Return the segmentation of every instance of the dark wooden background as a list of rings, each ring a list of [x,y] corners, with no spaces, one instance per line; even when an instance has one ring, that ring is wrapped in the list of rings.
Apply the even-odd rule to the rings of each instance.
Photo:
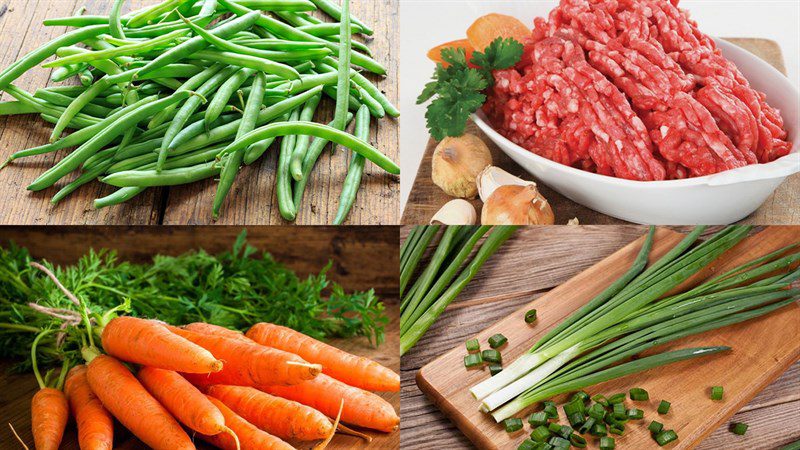
[[[235,225],[288,224],[279,215],[274,190],[277,144],[258,161],[240,171],[217,223],[211,220],[211,208],[217,182],[212,179],[177,187],[150,189],[123,205],[97,210],[92,207],[92,200],[109,194],[116,189],[96,182],[85,185],[55,207],[48,202],[60,187],[72,180],[72,174],[52,188],[36,193],[29,192],[24,188],[44,171],[65,155],[65,151],[20,160],[0,171],[0,198],[4,199],[0,213],[0,224],[175,224],[231,224]],[[112,2],[105,0],[0,0],[0,68],[6,67],[33,49],[65,32],[66,27],[43,27],[43,19],[72,15],[81,6],[87,6],[87,14],[107,14]],[[398,52],[396,48],[399,30],[397,0],[353,0],[351,13],[373,26],[375,34],[368,42],[377,59],[388,69],[386,79],[369,75],[394,103],[398,104]],[[349,166],[350,152],[340,149],[333,153],[324,151],[311,177],[297,219],[297,224],[320,225],[332,223],[338,207],[341,186]],[[346,223],[358,225],[399,224],[399,177],[388,174],[368,161],[362,180],[362,186]],[[16,151],[45,144],[53,127],[35,115],[0,116],[0,156],[2,160]],[[399,162],[399,136],[397,119],[372,120],[371,142],[393,160]],[[37,68],[20,77],[14,84],[32,93],[49,84],[50,69]],[[333,102],[326,98],[321,104],[316,120],[326,124],[332,116]],[[156,2],[156,0],[131,0],[125,2],[123,13]],[[1,94],[0,100],[11,100],[9,94]]]
[[[421,367],[524,305],[581,272],[646,233],[646,227],[627,225],[623,226],[561,226],[523,228],[485,264],[468,286],[446,310],[412,350],[403,356],[401,364],[401,438],[403,449],[418,450],[437,448],[473,448],[472,444],[430,401],[417,387],[414,376]],[[697,448],[703,450],[771,450],[800,439],[800,366],[797,362],[779,379],[763,391],[730,420],[748,423],[750,427],[745,437],[732,434],[726,426],[720,427]],[[402,227],[401,242],[405,239],[410,227]],[[800,335],[799,323],[794,336]],[[718,229],[710,227],[706,235]],[[689,228],[677,228],[685,232]]]

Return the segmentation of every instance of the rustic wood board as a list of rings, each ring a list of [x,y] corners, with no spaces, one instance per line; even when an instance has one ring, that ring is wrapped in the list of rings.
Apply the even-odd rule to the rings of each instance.
[[[446,448],[469,448],[471,443],[435,408],[443,404],[429,401],[414,385],[414,377],[422,366],[455,346],[455,350],[443,358],[454,357],[444,366],[450,369],[463,367],[463,343],[491,323],[512,315],[514,324],[518,324],[518,316],[529,309],[531,298],[540,296],[644,233],[645,229],[637,226],[607,227],[582,226],[578,227],[534,227],[521,231],[491,259],[455,303],[451,305],[412,351],[402,358],[402,387],[403,448],[420,449],[435,447]],[[703,450],[736,448],[773,449],[800,438],[800,426],[794,425],[794,418],[800,411],[797,374],[800,364],[796,365],[741,410],[734,419],[746,421],[752,426],[746,437],[732,435],[725,426],[708,426],[706,432],[717,431],[697,447]],[[650,390],[654,402],[645,409],[651,417],[656,402],[661,398],[672,400],[674,405],[687,404],[679,395],[651,387],[662,378],[650,378],[655,381],[631,377],[625,379],[630,386],[641,385]],[[724,376],[724,368],[710,361],[703,361],[704,386],[711,385],[714,378],[720,378],[728,393],[735,383]],[[710,419],[717,425],[726,419],[755,393],[741,399],[742,386],[734,388],[737,398],[727,397],[725,405],[726,413],[715,412]],[[683,443],[702,438],[689,431],[688,424],[678,423],[671,417],[669,425],[676,428]],[[457,391],[486,376],[472,372],[452,390]],[[522,349],[505,348],[504,357],[510,361]],[[596,389],[603,392],[620,391],[625,387],[605,385]],[[631,445],[628,436],[619,441],[627,448],[650,448]],[[544,325],[540,323],[526,339],[544,331]],[[796,334],[798,317],[795,310],[794,322],[787,328]],[[457,409],[468,413],[474,410],[475,403],[469,399],[471,406]],[[760,388],[773,379],[759,375]],[[705,335],[700,337],[702,344],[721,343],[716,340],[706,340]],[[487,330],[478,335],[484,339],[493,333]],[[687,341],[679,346],[684,347],[701,344]],[[538,306],[541,318],[548,307]],[[704,417],[707,412],[700,409],[695,416]],[[692,393],[705,400],[705,392]],[[795,360],[796,356],[782,362],[787,365]],[[508,337],[510,326],[504,326],[503,331]],[[800,229],[794,229],[795,240],[800,233]],[[456,369],[455,374],[462,377],[464,373]],[[498,431],[487,421],[488,429]],[[750,323],[739,327],[750,330]],[[722,343],[736,342],[726,338]]]
[[[116,246],[109,239],[113,234],[113,228],[107,227],[96,233],[95,228],[79,227],[58,228],[59,238],[71,230],[74,246],[56,248],[53,253],[59,253],[57,260],[64,263],[72,263],[87,251],[91,244],[103,242],[105,246],[117,249],[132,260],[140,260],[146,251],[151,255],[156,252],[166,253],[181,252],[202,244],[207,251],[216,252],[218,247],[199,236],[202,228],[170,227],[169,240],[174,243],[165,251],[156,241],[154,232],[147,233],[148,228],[120,230],[118,234],[131,239],[122,239],[123,244]],[[385,240],[394,247],[390,254],[388,250],[382,254],[392,263],[374,265],[374,270],[367,270],[365,276],[371,276],[376,284],[384,283],[386,279],[394,278],[394,291],[382,297],[390,323],[386,327],[386,341],[377,348],[368,343],[366,339],[332,339],[329,343],[348,352],[368,357],[394,370],[399,372],[399,306],[396,295],[399,254],[396,228],[391,228],[395,236],[360,234],[363,239]],[[12,361],[0,361],[0,423],[4,424],[0,429],[0,448],[7,449],[15,448],[13,436],[6,424],[11,423],[26,443],[33,444],[30,429],[30,400],[38,387],[32,374],[8,374]],[[337,435],[328,448],[339,449],[366,448],[383,449],[399,449],[400,433],[385,433],[366,431],[374,439],[369,445],[361,439],[344,435]],[[280,247],[291,247],[293,243],[284,235],[282,240],[273,240],[269,237],[278,228],[255,228],[250,235],[252,244],[271,253],[281,260],[277,255],[287,255],[286,250]],[[315,268],[305,267],[308,273],[317,271],[331,258],[338,266],[342,247],[359,247],[364,244],[351,240],[334,244],[324,244],[322,239],[317,239],[317,249],[321,264]],[[115,448],[132,450],[146,448],[142,443],[118,424],[115,430]],[[352,230],[353,234],[365,230],[358,227],[333,227],[327,228],[313,227],[314,233],[332,235],[327,239],[333,243],[342,237],[340,230]],[[68,425],[61,450],[78,450],[74,421]],[[341,283],[346,290],[363,289],[363,280],[352,284],[331,272],[331,278]],[[400,406],[400,393],[378,393],[399,411]],[[7,228],[0,228],[0,245],[5,245],[9,236],[22,236],[21,232],[6,233]],[[138,233],[143,234],[143,239],[136,239],[141,249],[133,250],[127,242],[133,242]],[[35,238],[42,239],[41,235],[32,232],[25,244],[30,244]],[[310,238],[310,234],[301,233],[295,238],[299,241]],[[208,445],[198,442],[198,449],[212,449]],[[295,232],[305,229],[312,231],[312,227],[297,227]],[[213,229],[215,234],[232,228]],[[82,232],[84,241],[74,239]],[[232,240],[224,238],[226,248]],[[311,443],[297,448],[312,448]],[[32,249],[33,253],[40,256],[39,249]],[[304,275],[303,269],[299,269],[298,274]],[[80,247],[76,242],[84,242]]]
[[[427,224],[433,215],[446,203],[452,199],[433,183],[431,177],[431,160],[433,151],[438,143],[431,138],[425,150],[404,211],[401,223],[410,225],[419,224]],[[800,173],[788,178],[762,206],[741,222],[755,224],[800,224],[800,211],[797,207],[800,202]],[[571,200],[540,182],[539,188],[554,210],[557,224],[564,224],[572,218],[577,218],[581,224],[624,224],[628,222],[600,213]],[[758,56],[776,68],[782,73],[786,73],[783,56],[779,45],[773,40],[749,38],[726,38],[726,39]],[[520,177],[530,179],[530,175],[503,152],[470,121],[467,131],[481,137],[491,151],[494,164]],[[479,199],[470,201],[480,213],[481,203]]]
[[[288,224],[279,214],[274,192],[277,143],[258,161],[242,170],[233,186],[219,220],[212,222],[211,207],[217,180],[211,179],[189,185],[149,190],[124,205],[95,211],[92,200],[112,193],[116,189],[99,183],[89,183],[56,206],[48,201],[71,177],[40,193],[30,193],[24,188],[47,168],[66,155],[65,151],[17,161],[0,172],[0,192],[6,203],[0,212],[0,224],[223,224]],[[46,18],[68,16],[84,4],[89,14],[104,14],[111,8],[111,2],[100,0],[0,0],[0,67],[6,67],[31,50],[63,33],[66,27],[44,27],[41,22]],[[373,25],[376,34],[368,42],[376,57],[388,70],[385,78],[368,75],[393,103],[397,103],[399,62],[394,44],[399,33],[397,0],[376,2],[356,0],[352,5],[352,14]],[[320,225],[332,223],[338,207],[339,197],[351,155],[340,148],[334,153],[325,150],[310,178],[296,224]],[[358,225],[396,224],[399,220],[399,177],[386,173],[372,163],[367,163],[358,196],[346,223]],[[36,115],[0,116],[0,160],[21,149],[45,144],[52,128]],[[387,118],[372,123],[371,142],[394,161],[399,161],[398,120]],[[49,84],[50,71],[39,68],[22,76],[14,84],[30,92]],[[320,107],[316,120],[326,124],[332,116],[333,102],[325,98]],[[132,0],[125,3],[123,13],[154,3],[158,0]],[[2,94],[0,100],[10,100],[9,94]]]

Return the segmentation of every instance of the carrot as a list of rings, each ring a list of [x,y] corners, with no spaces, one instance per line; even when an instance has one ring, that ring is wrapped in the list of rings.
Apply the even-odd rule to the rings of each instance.
[[[247,331],[246,336],[259,344],[293,353],[312,363],[317,363],[323,365],[323,373],[352,386],[371,391],[385,391],[398,392],[400,388],[400,378],[398,374],[374,361],[364,357],[353,355],[286,327],[265,323],[258,323]]]
[[[213,397],[207,396],[208,400],[219,409],[223,416],[228,427],[232,429],[239,438],[241,450],[293,450],[293,447],[282,440],[263,431],[236,414],[221,401]],[[215,446],[225,450],[236,450],[235,442],[231,436],[227,434],[218,434],[213,436],[198,434],[201,438]]]
[[[101,402],[92,391],[87,379],[87,367],[83,365],[77,365],[70,370],[67,376],[64,390],[70,406],[71,412],[77,422],[79,447],[83,450],[111,450],[113,446],[113,417],[103,406]]]
[[[121,360],[148,366],[183,372],[198,373],[216,372],[222,369],[222,362],[217,360],[209,351],[170,332],[164,324],[154,321],[124,316],[112,319],[104,328],[101,336],[103,349],[108,354]]]
[[[215,335],[250,343],[254,343],[253,341],[246,337],[243,333],[216,325],[202,322],[196,322],[184,326],[181,328],[197,333]]]
[[[116,358],[106,355],[100,355],[93,358],[88,365],[87,378],[90,386],[105,408],[109,411],[129,430],[144,443],[157,450],[194,450],[195,448],[186,432],[162,405],[150,395],[129,370]]]
[[[530,29],[524,24],[516,18],[511,16],[492,13],[479,18],[467,29],[467,37],[472,47],[476,50],[482,51],[498,37],[507,38],[512,38],[524,44],[530,39],[531,33]]]
[[[233,410],[237,414],[257,427],[271,434],[284,439],[295,439],[305,441],[324,439],[330,435],[334,430],[328,418],[320,412],[312,408],[293,401],[273,396],[251,387],[216,385],[208,388],[208,395],[220,400]]]
[[[342,400],[344,404],[341,418],[342,422],[381,431],[388,432],[396,431],[399,425],[400,419],[390,404],[375,394],[345,384],[322,374],[314,379],[295,386],[257,386],[259,390],[307,405],[331,417],[337,416]]]
[[[32,343],[31,352],[31,360],[34,373],[40,388],[33,397],[31,403],[31,426],[36,450],[57,450],[60,446],[69,416],[69,406],[65,395],[61,390],[67,371],[69,361],[65,360],[55,387],[48,387],[49,372],[43,379],[39,371],[37,361],[37,347],[40,340],[45,336],[54,332],[56,330],[47,330],[38,334]]]
[[[441,54],[442,50],[449,48],[460,48],[464,49],[466,55],[466,59],[468,62],[471,60],[474,49],[468,39],[458,39],[460,40],[451,41],[437,46],[429,50],[427,54],[427,57],[434,62],[443,64],[446,68],[448,64],[444,62]]]
[[[152,367],[144,367],[139,370],[137,377],[150,394],[158,400],[178,421],[193,430],[206,435],[216,435],[220,433],[229,433],[235,442],[238,440],[232,430],[226,426],[224,416],[201,392],[188,381],[176,372]]]
[[[298,356],[287,352],[217,335],[203,334],[174,327],[167,327],[171,331],[208,350],[217,358],[225,361],[223,369],[215,374],[210,374],[221,384],[246,385],[288,385],[297,384],[315,377],[323,369],[317,364],[310,364]]]

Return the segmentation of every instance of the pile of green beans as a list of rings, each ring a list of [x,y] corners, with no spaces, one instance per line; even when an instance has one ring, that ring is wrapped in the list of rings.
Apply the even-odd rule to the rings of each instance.
[[[119,190],[94,202],[96,209],[124,203],[152,187],[181,185],[219,177],[212,210],[217,219],[242,167],[256,162],[276,140],[280,140],[275,179],[278,208],[285,221],[296,220],[308,180],[320,155],[329,143],[349,149],[349,167],[344,178],[334,224],[344,223],[354,203],[367,159],[393,176],[400,173],[398,165],[369,143],[371,118],[398,117],[400,112],[362,72],[383,76],[387,72],[364,44],[353,39],[353,34],[373,35],[371,28],[350,14],[350,0],[342,0],[342,7],[329,0],[167,0],[123,15],[126,0],[114,0],[108,15],[83,15],[46,19],[44,25],[74,27],[0,71],[0,89],[14,99],[0,103],[0,115],[37,114],[55,125],[48,143],[11,154],[0,168],[20,159],[75,148],[27,186],[33,192],[61,185],[50,201],[55,204],[95,179]],[[13,83],[36,66],[51,69],[51,82],[78,80],[79,85],[47,86],[31,94]],[[324,96],[335,102],[334,119],[327,125],[313,122]],[[319,9],[335,22],[326,22],[309,13]],[[353,134],[346,131],[352,120],[355,124]]]

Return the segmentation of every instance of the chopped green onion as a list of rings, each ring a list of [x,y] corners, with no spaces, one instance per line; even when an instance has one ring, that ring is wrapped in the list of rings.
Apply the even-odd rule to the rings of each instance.
[[[511,433],[521,430],[523,426],[523,421],[519,418],[508,418],[503,421],[503,425],[506,432]]]
[[[645,401],[649,400],[649,393],[645,390],[641,388],[632,388],[630,391],[630,396],[631,400],[636,401]]]
[[[542,425],[536,428],[531,432],[530,437],[533,440],[539,442],[544,442],[551,434],[547,426]]]
[[[601,437],[600,441],[599,442],[599,446],[600,450],[611,450],[615,449],[615,439],[610,437]]]
[[[548,443],[554,447],[556,449],[568,449],[571,445],[570,441],[567,440],[558,436],[554,436],[548,440]]]
[[[543,411],[546,413],[548,418],[558,418],[558,415],[555,403],[550,401],[546,401],[543,403],[544,407]]]
[[[490,364],[489,367],[490,375],[493,376],[502,371],[502,366],[498,364]]]
[[[577,412],[568,416],[568,420],[570,424],[574,427],[578,427],[585,421],[585,417],[583,413]]]
[[[533,427],[541,426],[547,423],[548,421],[547,413],[543,411],[532,413],[528,419],[528,423]]]
[[[465,345],[468,352],[472,352],[479,351],[480,349],[480,345],[478,339],[471,339],[467,341],[466,341]]]
[[[663,429],[663,424],[659,422],[655,421],[653,421],[649,424],[648,429],[652,434],[656,434],[660,433]]]
[[[739,435],[743,435],[747,432],[748,426],[747,424],[743,423],[734,423],[732,427],[732,432],[735,434]]]
[[[496,334],[494,335],[488,339],[488,342],[491,348],[494,349],[498,348],[505,344],[508,340],[507,339],[504,335],[500,334]]]
[[[711,388],[711,393],[710,398],[713,400],[722,400],[723,396],[724,390],[722,386],[715,386]]]
[[[608,398],[608,404],[611,405],[621,403],[625,401],[626,395],[623,393],[618,393],[620,394],[615,394]]]
[[[640,420],[644,418],[644,411],[640,409],[634,408],[626,410],[626,415],[629,420]]]
[[[671,403],[667,401],[663,400],[662,400],[659,405],[657,411],[660,414],[666,414],[670,411]]]
[[[483,361],[480,352],[475,354],[469,354],[464,357],[464,364],[466,368],[471,368],[483,365]]]
[[[626,418],[626,409],[624,404],[620,403],[617,403],[613,405],[612,414],[615,419],[617,419],[621,420]]]
[[[537,319],[537,313],[536,309],[532,309],[525,313],[525,322],[530,324],[531,323],[535,322]]]
[[[628,420],[627,416],[623,415],[619,417],[617,417],[613,414],[607,414],[603,421],[609,425],[624,425]]]
[[[607,412],[603,405],[599,403],[595,403],[589,408],[588,413],[589,417],[591,417],[597,420],[602,420],[606,416]]]
[[[587,442],[585,438],[576,433],[573,433],[570,437],[569,439],[571,443],[574,447],[580,448],[584,448],[587,446]]]
[[[596,423],[596,419],[590,417],[582,424],[578,430],[579,433],[584,434],[588,433],[594,425]]]
[[[487,362],[498,363],[502,363],[502,357],[499,351],[492,349],[484,350],[481,353],[483,360]]]
[[[589,396],[586,392],[582,391],[578,391],[572,396],[570,401],[574,402],[579,401],[584,402],[588,400]]]
[[[557,423],[549,423],[548,425],[548,429],[551,433],[555,434],[559,433],[561,429],[561,425]]]
[[[609,406],[608,399],[604,396],[599,394],[592,397],[591,398],[593,401],[603,406],[603,407],[607,407]]]
[[[608,426],[609,433],[618,435],[622,435],[623,434],[625,430],[625,426],[622,424],[613,424]]]
[[[569,439],[573,432],[574,431],[572,427],[566,425],[562,425],[557,433],[557,434],[566,439]]]
[[[517,450],[536,450],[540,448],[539,443],[535,442],[534,441],[530,439],[525,439],[517,448]]]
[[[596,436],[606,436],[607,434],[607,428],[605,424],[603,423],[595,423],[597,424],[593,425],[589,432],[591,435]]]
[[[571,401],[571,402],[564,404],[563,408],[565,415],[569,416],[570,415],[576,413],[583,413],[585,409],[585,404],[581,401]]]
[[[656,442],[661,446],[663,446],[678,439],[677,434],[672,430],[667,430],[659,433],[655,438]]]

